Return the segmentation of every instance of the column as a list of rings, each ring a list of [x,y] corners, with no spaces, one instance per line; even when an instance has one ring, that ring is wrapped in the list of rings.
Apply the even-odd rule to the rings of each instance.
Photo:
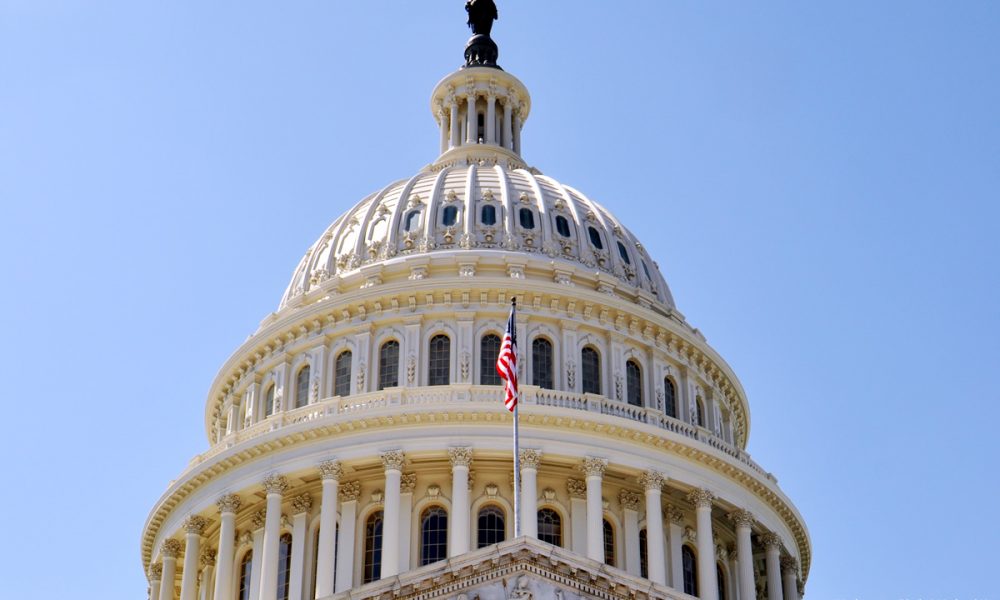
[[[161,545],[162,567],[162,576],[160,588],[159,600],[174,600],[176,568],[176,559],[181,550],[181,545],[179,541],[174,539],[165,539]]]
[[[640,542],[639,537],[638,510],[642,499],[638,493],[623,489],[619,494],[619,502],[623,510],[624,548],[624,569],[629,573],[637,577],[641,577]],[[649,532],[647,527],[647,537]]]
[[[411,526],[413,507],[413,494],[416,483],[416,473],[403,473],[400,482],[400,516],[399,541],[399,572],[404,572],[410,569],[411,537]]]
[[[503,147],[509,150],[513,150],[512,133],[512,126],[511,122],[512,116],[512,101],[508,98],[503,105],[504,112],[503,115],[503,128],[502,137]]]
[[[783,594],[784,600],[799,600],[798,593],[798,567],[796,559],[790,556],[782,556],[780,562],[782,571],[783,587]]]
[[[197,588],[198,562],[200,553],[200,542],[201,534],[207,524],[207,520],[197,515],[191,515],[185,521],[183,526],[185,530],[185,546],[180,600],[196,600]]]
[[[729,518],[735,523],[737,559],[739,567],[739,587],[741,599],[747,598],[752,600],[756,598],[756,587],[754,579],[753,560],[753,555],[751,539],[752,527],[754,520],[753,514],[746,510],[738,510],[729,514]]]
[[[698,578],[700,597],[704,600],[718,600],[718,594],[715,561],[715,552],[712,528],[712,509],[714,494],[705,489],[697,489],[688,494],[688,500],[696,506],[697,550]]]
[[[266,510],[261,508],[253,517],[252,524],[251,545],[254,550],[253,559],[251,563],[251,586],[250,599],[259,600],[260,596],[261,564],[259,549],[263,549],[264,533],[264,525]]]
[[[457,100],[453,95],[449,99],[449,104],[450,116],[449,120],[450,132],[450,147],[453,148],[461,145],[459,121],[459,108]]]
[[[440,143],[439,145],[441,153],[445,152],[448,148],[449,137],[447,115],[442,104],[438,103],[436,112],[440,127]]]
[[[673,506],[668,505],[666,509],[666,515],[669,522],[669,542],[670,584],[675,590],[683,591],[683,571],[682,556],[683,534],[683,513]],[[750,600],[754,600],[752,596]]]
[[[338,498],[341,505],[339,539],[337,545],[335,594],[351,588],[353,583],[355,535],[356,527],[357,504],[360,494],[360,482],[354,481],[339,486]]]
[[[521,496],[520,501],[521,523],[521,535],[538,538],[537,524],[538,520],[537,494],[537,471],[541,457],[541,451],[533,449],[522,449],[519,454],[519,458],[521,473]]]
[[[572,533],[572,550],[581,555],[586,555],[587,542],[586,513],[586,482],[576,479],[567,479],[567,491],[570,498],[570,525]]]
[[[266,476],[263,483],[266,494],[266,508],[263,539],[261,553],[261,568],[259,594],[260,600],[276,600],[277,590],[278,561],[282,496],[289,486],[284,476],[272,473]]]
[[[475,144],[477,141],[476,137],[478,129],[476,107],[475,108],[476,98],[474,91],[470,91],[467,96],[466,142],[469,144]]]
[[[607,459],[592,457],[586,457],[580,468],[586,475],[587,499],[587,557],[600,562],[604,562],[603,532],[603,510],[602,483],[603,475],[607,465]]]
[[[761,536],[761,541],[765,548],[766,573],[768,596],[768,600],[783,600],[780,566],[781,542],[780,536],[772,532],[768,532]]]
[[[730,575],[728,585],[731,592],[730,596],[732,600],[738,600],[740,592],[740,582],[739,584],[740,571],[739,562],[737,558],[738,553],[736,544],[729,544],[727,547],[729,574]]]
[[[150,592],[149,596],[150,600],[158,600],[160,593],[162,574],[162,563],[154,563],[149,566],[148,575],[150,587]]]
[[[305,542],[307,534],[307,524],[308,512],[312,506],[312,500],[310,494],[302,494],[293,498],[291,503],[292,509],[292,537],[291,560],[289,579],[289,591],[288,600],[303,600],[305,563]]]
[[[342,475],[342,468],[338,461],[329,460],[320,463],[319,468],[322,481],[322,494],[321,498],[319,536],[317,553],[316,580],[316,598],[328,596],[334,593],[336,526],[338,491],[339,481]]]
[[[515,112],[513,124],[513,151],[520,154],[521,150],[520,138],[521,120],[520,111],[519,109]]]
[[[666,584],[664,541],[664,535],[662,517],[662,502],[661,493],[664,479],[661,473],[651,470],[643,473],[639,478],[639,482],[645,490],[646,510],[648,578],[655,583]]]
[[[219,498],[216,503],[219,509],[221,521],[217,554],[218,570],[215,583],[214,598],[226,600],[233,596],[232,585],[234,556],[235,546],[235,515],[241,504],[239,496],[232,494],[226,494]]]
[[[398,544],[393,542],[399,539],[400,527],[400,486],[404,457],[402,450],[393,450],[382,454],[381,458],[385,471],[385,491],[383,521],[383,536],[381,574],[382,579],[396,575],[399,570],[399,549]]]
[[[496,133],[495,129],[496,117],[495,107],[496,101],[496,97],[493,93],[487,94],[487,111],[485,119],[485,138],[486,143],[496,144]]]
[[[449,456],[452,467],[452,516],[450,524],[449,556],[456,556],[469,552],[471,537],[469,529],[471,520],[471,509],[468,486],[469,472],[473,455],[472,448],[468,447],[449,448]]]
[[[201,553],[199,558],[199,562],[202,568],[201,573],[201,583],[199,596],[200,600],[213,600],[212,591],[212,577],[216,562],[216,551],[210,548],[204,548]]]

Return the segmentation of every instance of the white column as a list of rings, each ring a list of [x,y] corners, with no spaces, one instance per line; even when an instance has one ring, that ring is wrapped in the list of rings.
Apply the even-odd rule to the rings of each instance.
[[[780,561],[782,570],[783,590],[783,594],[784,600],[799,600],[798,593],[798,567],[796,559],[790,556],[783,556]]]
[[[537,524],[538,520],[538,512],[537,501],[538,497],[537,486],[537,471],[541,458],[541,452],[534,449],[522,449],[519,454],[521,473],[521,497],[520,501],[521,517],[521,535],[537,538],[538,534]]]
[[[221,521],[217,554],[218,568],[215,584],[214,599],[227,600],[233,596],[231,581],[232,583],[235,545],[235,515],[241,504],[239,496],[232,494],[226,494],[219,498],[216,503],[220,512]]]
[[[392,543],[399,539],[400,527],[400,486],[404,457],[403,451],[393,450],[382,454],[381,459],[385,469],[385,479],[383,525],[383,536],[381,572],[381,579],[396,575],[399,570],[399,548],[398,543]]]
[[[334,591],[336,528],[337,505],[339,480],[342,474],[342,469],[339,461],[323,461],[319,465],[322,481],[322,490],[316,572],[316,598],[332,595]]]
[[[755,600],[756,596],[756,587],[754,579],[752,543],[751,539],[752,527],[754,520],[753,514],[746,510],[737,510],[728,515],[735,525],[737,558],[739,569],[739,598]]]
[[[440,152],[443,153],[448,149],[449,135],[449,130],[447,118],[447,113],[440,102],[437,106],[437,115],[440,127]]]
[[[459,108],[457,99],[453,96],[449,98],[449,106],[450,116],[449,120],[450,132],[450,147],[453,148],[461,145],[459,118]]]
[[[200,600],[213,600],[214,596],[213,575],[216,563],[216,551],[209,548],[202,549],[200,557],[200,563],[202,567],[201,574],[201,582],[199,588],[199,596]]]
[[[471,537],[470,533],[471,509],[468,487],[469,472],[473,455],[471,447],[456,447],[448,450],[452,468],[452,514],[450,522],[449,556],[457,556],[468,552],[470,548]]]
[[[485,142],[492,144],[496,144],[496,132],[495,128],[496,118],[495,106],[496,102],[496,96],[491,93],[487,95],[487,112],[485,118]]]
[[[512,117],[512,105],[509,98],[504,103],[503,107],[504,111],[503,116],[503,127],[502,138],[503,147],[513,151],[512,130],[512,125],[511,121]]]
[[[196,600],[197,588],[198,564],[200,552],[200,542],[201,534],[207,524],[207,520],[197,515],[191,515],[184,521],[185,537],[185,546],[180,600]]]
[[[585,555],[587,546],[586,509],[586,483],[580,479],[567,479],[567,490],[570,497],[570,524],[572,535],[572,550],[581,555]]]
[[[476,109],[475,105],[476,101],[476,97],[475,93],[469,93],[467,96],[467,108],[466,131],[466,142],[469,144],[475,144],[477,141],[476,137],[478,126]]]
[[[672,506],[667,506],[667,515],[669,522],[669,545],[670,583],[674,590],[683,591],[683,571],[682,556],[683,534],[683,513],[679,510]]]
[[[161,546],[162,566],[162,576],[160,588],[159,600],[174,600],[176,569],[176,559],[181,550],[181,545],[179,541],[174,539],[165,539]]]
[[[513,128],[513,151],[520,154],[521,150],[521,144],[520,135],[521,123],[520,110],[517,110],[514,115]]]
[[[261,509],[254,517],[253,526],[254,528],[251,539],[251,544],[254,553],[251,563],[251,585],[250,598],[256,600],[260,598],[261,569],[260,550],[263,546],[264,532],[264,516],[265,510]]]
[[[159,600],[162,576],[162,563],[156,563],[150,565],[148,573],[150,589],[149,596],[150,600]]]
[[[641,503],[641,496],[637,493],[623,489],[619,494],[619,502],[623,511],[624,547],[624,565],[619,565],[619,568],[623,568],[629,573],[637,577],[641,577],[641,570],[638,509]],[[649,532],[647,528],[647,537]]]
[[[666,584],[663,522],[662,517],[662,500],[661,493],[664,480],[662,475],[655,471],[646,471],[638,478],[645,491],[646,509],[648,578],[655,583]]]
[[[781,540],[779,536],[771,531],[761,536],[761,541],[765,548],[766,573],[768,594],[768,600],[783,600],[782,586],[780,568]]]
[[[729,579],[728,586],[730,590],[730,600],[738,600],[740,592],[739,574],[740,572],[737,547],[735,544],[730,544],[727,549],[729,564]]]
[[[266,508],[263,539],[261,553],[261,567],[259,596],[260,600],[276,600],[277,592],[277,585],[281,512],[282,494],[288,489],[288,483],[282,475],[270,474],[264,478],[263,484],[266,494]]]
[[[313,504],[310,494],[302,494],[292,498],[292,536],[291,559],[289,578],[289,600],[303,600],[304,594],[305,550],[305,544],[307,533],[307,524],[308,512]]]
[[[357,504],[360,493],[360,482],[354,481],[340,485],[338,496],[341,505],[339,537],[337,546],[335,592],[338,593],[350,589],[353,585],[356,520]]]
[[[587,557],[600,562],[604,562],[603,532],[603,508],[602,485],[603,475],[607,465],[607,459],[589,457],[584,459],[580,468],[586,475],[587,497]]]
[[[688,495],[689,501],[696,506],[697,548],[698,581],[699,585],[699,597],[705,600],[718,600],[718,594],[715,561],[715,550],[712,529],[712,508],[714,496],[710,491],[703,489],[696,489]]]
[[[400,520],[398,546],[399,550],[399,573],[409,571],[411,563],[411,529],[413,506],[413,494],[416,483],[416,473],[405,473],[401,475],[400,486]]]

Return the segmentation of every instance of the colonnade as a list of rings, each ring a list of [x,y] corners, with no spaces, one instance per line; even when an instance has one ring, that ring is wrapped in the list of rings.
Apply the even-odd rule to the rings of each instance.
[[[440,129],[440,149],[442,153],[450,149],[465,145],[481,143],[496,145],[516,153],[520,153],[520,132],[523,120],[522,110],[514,96],[499,96],[493,87],[481,90],[473,90],[462,96],[450,95],[437,107],[436,114]],[[479,96],[485,97],[485,110],[482,114],[484,122],[482,137],[479,135],[478,118],[480,114],[477,104]],[[498,114],[497,105],[499,99],[502,116]],[[464,122],[460,116],[464,105]]]

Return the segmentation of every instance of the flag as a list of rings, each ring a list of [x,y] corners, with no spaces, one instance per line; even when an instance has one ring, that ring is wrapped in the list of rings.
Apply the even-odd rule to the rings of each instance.
[[[516,322],[515,318],[516,306],[512,305],[505,333],[502,339],[499,353],[496,364],[496,370],[498,374],[504,381],[504,401],[506,408],[513,412],[517,404],[518,396],[517,366]]]

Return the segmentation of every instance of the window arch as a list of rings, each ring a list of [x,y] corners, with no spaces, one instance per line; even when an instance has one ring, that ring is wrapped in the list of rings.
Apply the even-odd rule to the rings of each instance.
[[[298,371],[296,378],[296,385],[295,408],[299,408],[307,405],[309,396],[309,383],[311,370],[309,365],[307,364]]]
[[[240,564],[237,600],[250,600],[251,589],[252,585],[252,569],[253,551],[251,549],[244,554],[241,560]]]
[[[501,338],[494,334],[487,334],[482,337],[480,345],[480,379],[479,383],[482,385],[500,385],[502,382],[500,377],[496,370],[496,364],[501,344]]]
[[[597,350],[591,346],[585,346],[581,352],[581,372],[582,392],[587,393],[601,394],[600,360],[600,356]]]
[[[519,223],[522,228],[530,230],[535,228],[534,212],[528,208],[519,208]]]
[[[638,407],[643,405],[642,394],[642,383],[641,370],[637,362],[633,359],[629,359],[626,363],[627,403]]]
[[[558,512],[550,508],[543,508],[537,512],[537,527],[539,540],[557,546],[562,546],[561,525],[561,518]]]
[[[621,258],[625,263],[627,265],[631,265],[631,261],[628,253],[624,245],[618,240],[617,247]]]
[[[480,508],[477,518],[477,549],[504,541],[506,533],[505,522],[505,513],[499,506],[493,505]]]
[[[694,425],[701,427],[706,427],[705,412],[704,403],[701,397],[698,396],[695,403],[696,413],[694,416]]]
[[[455,206],[446,206],[442,212],[442,224],[447,227],[449,226],[453,226],[456,224],[458,217],[458,208]]]
[[[369,583],[379,579],[381,574],[383,519],[383,511],[376,511],[367,518],[365,529],[365,538],[363,562],[363,583]]]
[[[395,340],[389,340],[382,344],[379,351],[379,373],[378,390],[398,386],[399,360],[399,342]]]
[[[698,590],[697,569],[694,551],[688,545],[684,545],[681,552],[682,558],[683,588],[684,593],[694,596],[698,596]]]
[[[275,391],[276,387],[274,383],[271,383],[268,387],[265,396],[265,404],[264,409],[265,413],[265,417],[271,416],[274,412],[275,396]]]
[[[605,518],[603,521],[603,537],[604,559],[605,564],[611,566],[615,566],[615,534],[613,525]]]
[[[556,217],[556,229],[559,234],[564,237],[570,237],[570,231],[568,222],[566,218],[560,215]]]
[[[335,360],[334,375],[334,395],[345,397],[350,395],[350,379],[352,356],[351,350],[346,350],[337,355]]]
[[[404,224],[404,231],[408,232],[414,229],[418,225],[421,212],[422,211],[416,210],[412,211],[406,216]]]
[[[421,543],[420,566],[427,565],[447,558],[448,517],[445,509],[439,506],[433,506],[424,510],[421,517]]]
[[[599,250],[603,250],[603,244],[599,232],[592,226],[588,228],[589,239],[591,243],[595,248]]]
[[[483,225],[487,226],[491,226],[496,224],[496,207],[492,205],[484,205],[481,210],[481,221]]]
[[[291,559],[292,538],[291,534],[285,533],[279,537],[279,554],[278,567],[277,590],[277,600],[288,600],[290,589]]]
[[[677,418],[676,393],[676,387],[672,379],[665,376],[663,385],[664,395],[664,404],[663,409],[665,414],[670,417]]]
[[[434,386],[439,385],[446,385],[450,383],[450,339],[447,335],[439,334],[431,338],[429,344],[428,373],[428,385]]]
[[[647,529],[644,528],[639,531],[639,550],[640,572],[640,576],[644,578],[648,578],[648,538]]]
[[[551,342],[547,338],[537,337],[532,342],[532,383],[540,388],[549,389],[554,389],[553,365],[553,347]]]

